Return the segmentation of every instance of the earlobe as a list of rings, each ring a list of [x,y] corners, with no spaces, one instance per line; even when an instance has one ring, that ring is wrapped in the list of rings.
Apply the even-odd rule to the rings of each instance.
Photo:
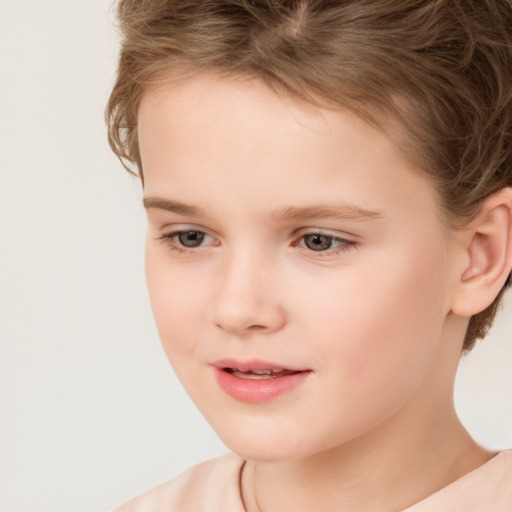
[[[480,213],[467,229],[465,252],[465,266],[460,275],[452,311],[458,315],[470,317],[481,312],[491,304],[504,286],[511,271],[512,263],[512,188],[506,188],[486,199]]]

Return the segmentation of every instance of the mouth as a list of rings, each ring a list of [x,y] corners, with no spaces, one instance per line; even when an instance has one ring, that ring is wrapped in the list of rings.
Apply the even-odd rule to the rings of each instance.
[[[302,371],[297,371],[281,369],[263,369],[241,370],[237,368],[223,368],[223,370],[238,378],[254,380],[273,379],[287,376],[296,374]]]
[[[239,362],[232,360],[222,360],[214,363],[216,379],[221,389],[233,398],[239,401],[251,403],[260,403],[269,401],[294,390],[303,384],[311,373],[312,369],[307,369],[287,367],[280,364],[258,361]]]

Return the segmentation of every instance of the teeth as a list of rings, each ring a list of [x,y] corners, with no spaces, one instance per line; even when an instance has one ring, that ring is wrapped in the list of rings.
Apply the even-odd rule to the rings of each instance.
[[[234,371],[244,373],[249,373],[266,374],[270,374],[272,370],[243,370],[235,368],[233,368],[232,371]]]
[[[233,371],[235,371],[245,373],[252,373],[260,375],[265,375],[263,374],[269,375],[273,373],[279,373],[285,371],[282,369],[262,369],[242,370],[234,368],[233,367]]]
[[[260,369],[246,370],[242,370],[235,368],[233,368],[229,371],[235,376],[246,379],[272,379],[280,376],[287,371],[282,369]],[[287,373],[292,373],[291,371]]]
[[[241,372],[234,370],[230,373],[235,376],[240,378],[247,379],[259,380],[264,379],[273,379],[277,376],[270,374],[260,374],[249,372]]]

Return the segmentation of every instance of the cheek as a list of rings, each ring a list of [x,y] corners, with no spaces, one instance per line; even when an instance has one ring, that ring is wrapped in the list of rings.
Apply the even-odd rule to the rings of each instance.
[[[297,330],[303,334],[296,339],[308,340],[307,348],[315,353],[315,360],[319,362],[318,378],[326,391],[318,394],[318,398],[311,402],[303,414],[318,418],[324,429],[322,437],[326,443],[343,442],[371,428],[403,407],[430,378],[443,325],[438,288],[429,278],[419,283],[414,277],[414,269],[404,273],[402,264],[388,267],[387,273],[366,271],[358,276],[352,274],[351,278],[339,279],[337,284],[325,282],[321,293],[302,294],[295,303],[296,315],[300,320]]]
[[[194,330],[194,326],[199,326],[202,315],[201,305],[203,301],[202,293],[206,287],[199,285],[193,277],[186,272],[178,265],[171,264],[167,255],[161,250],[153,250],[149,246],[146,250],[146,276],[151,305],[162,344],[172,365],[175,359],[195,351],[195,341],[198,335]]]
[[[416,254],[410,250],[404,253],[410,257],[399,257],[392,255],[387,258],[379,257],[379,264],[363,265],[359,268],[343,270],[335,279],[324,279],[313,287],[303,283],[302,289],[310,290],[306,295],[297,290],[292,295],[296,301],[294,307],[301,322],[299,329],[309,333],[315,340],[315,350],[322,352],[329,371],[336,371],[346,382],[359,387],[363,386],[374,392],[385,383],[397,383],[400,379],[412,381],[425,372],[436,350],[445,318],[443,288],[443,263],[441,258],[437,261],[427,258],[421,250]]]

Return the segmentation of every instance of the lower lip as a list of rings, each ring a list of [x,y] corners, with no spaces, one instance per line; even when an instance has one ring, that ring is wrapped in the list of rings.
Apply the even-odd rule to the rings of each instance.
[[[227,394],[236,399],[244,402],[253,403],[260,403],[269,401],[298,387],[307,379],[312,371],[305,371],[290,375],[266,379],[246,379],[238,377],[217,367],[215,370],[218,384]]]

